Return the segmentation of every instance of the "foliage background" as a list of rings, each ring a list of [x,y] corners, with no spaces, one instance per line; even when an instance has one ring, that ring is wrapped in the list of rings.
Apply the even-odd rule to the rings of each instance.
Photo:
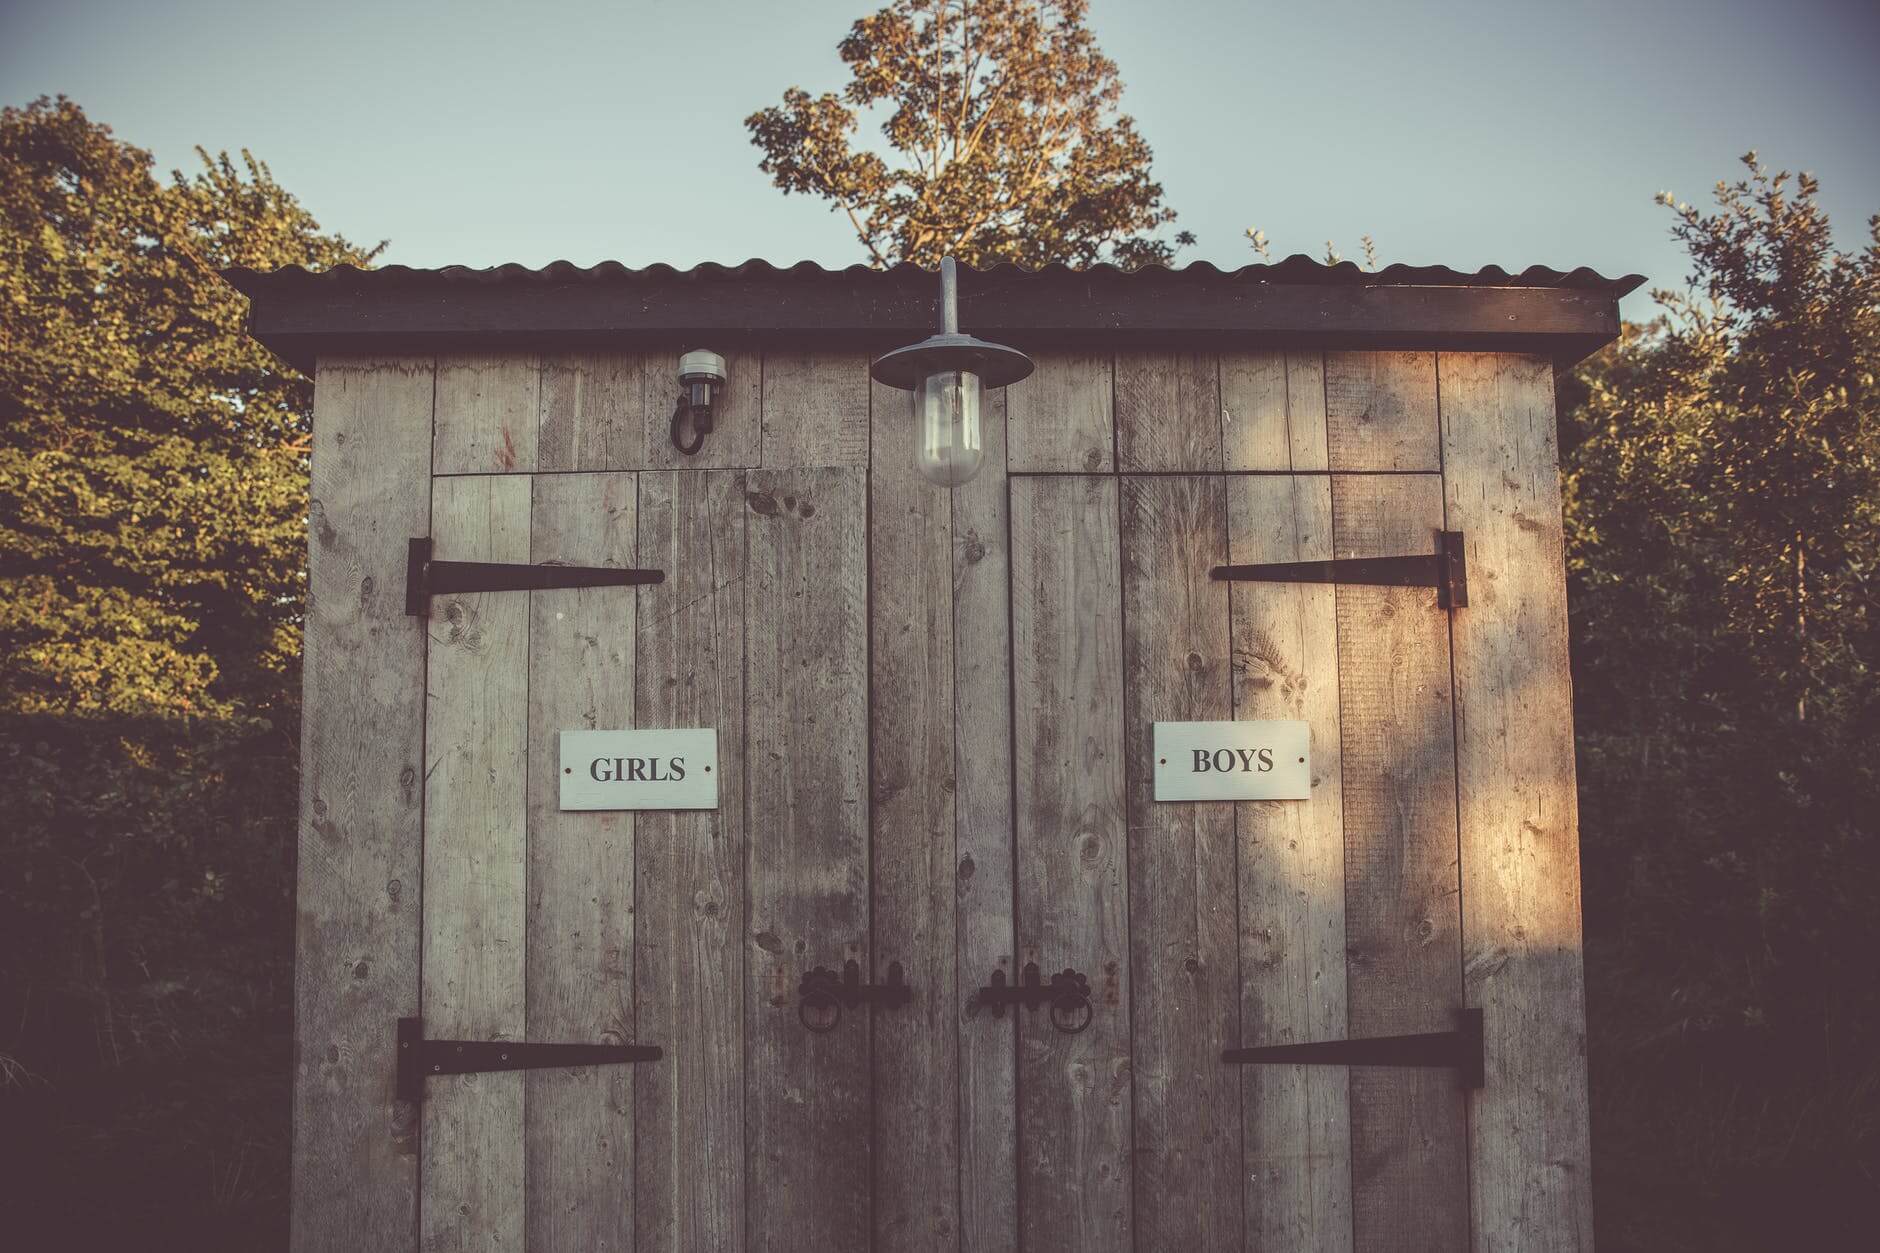
[[[214,266],[364,263],[374,254],[322,230],[257,161],[204,156],[199,171],[158,181],[149,160],[64,101],[41,101],[0,118],[0,865],[0,1207],[56,1225],[68,1244],[158,1231],[193,1247],[274,1248],[284,1240],[291,1038],[292,886],[309,385],[241,335],[238,300],[207,272]],[[1609,1250],[1840,1247],[1875,1187],[1880,1081],[1874,953],[1880,951],[1875,576],[1880,556],[1880,413],[1876,412],[1880,245],[1836,255],[1810,184],[1752,166],[1711,211],[1670,204],[1695,270],[1689,295],[1665,293],[1664,316],[1587,362],[1561,385],[1582,806],[1598,1237]]]
[[[273,1247],[284,1227],[291,1033],[299,656],[311,385],[243,334],[241,300],[210,272],[215,266],[364,263],[373,255],[323,231],[258,161],[201,154],[201,169],[158,181],[148,154],[118,141],[66,100],[0,112],[0,732],[0,1120],[8,1217],[33,1213],[71,1238],[104,1224],[123,1234],[162,1227],[233,1247]]]

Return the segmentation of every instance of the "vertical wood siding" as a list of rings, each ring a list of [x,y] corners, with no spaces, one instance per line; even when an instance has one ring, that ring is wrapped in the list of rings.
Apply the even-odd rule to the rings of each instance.
[[[528,699],[528,596],[497,591],[434,598],[428,632],[425,799],[423,1007],[426,1035],[437,1038],[522,1040],[525,1034]],[[427,1250],[524,1248],[524,1074],[505,1072],[438,1077],[428,1081],[422,1129],[422,1246]],[[531,479],[521,476],[463,476],[434,480],[431,530],[437,559],[525,563],[529,559]]]
[[[747,1248],[770,1250],[864,1248],[870,1233],[869,1012],[858,1008],[826,1035],[809,1032],[798,1021],[797,985],[802,973],[820,964],[838,970],[850,959],[872,974],[868,905],[868,662],[866,490],[860,469],[763,470],[749,474],[746,527],[748,556],[746,795],[748,799],[750,972],[747,999]]]
[[[542,359],[539,387],[539,418],[537,438],[537,468],[542,471],[638,469],[648,389],[657,360],[640,354],[610,353],[554,354]]]
[[[1018,1238],[1018,1116],[1016,1078],[1016,1026],[1012,1012],[996,1017],[973,1002],[970,991],[986,984],[995,968],[1014,980],[1014,852],[1011,619],[1010,614],[1006,395],[994,398],[986,415],[987,466],[976,479],[955,491],[952,498],[955,831],[954,908],[958,966],[954,1005],[959,1038],[960,1248],[978,1253],[1015,1250]]]
[[[414,1111],[394,1102],[394,1021],[418,1011],[421,933],[424,668],[424,635],[403,611],[406,541],[429,530],[433,363],[428,359],[327,358],[316,373],[309,539],[310,594],[305,615],[296,956],[291,1242],[297,1253],[334,1248],[415,1247],[418,1189]]]
[[[636,946],[632,989],[640,1039],[664,1048],[660,1063],[634,1066],[637,1249],[644,1253],[740,1248],[745,1236],[745,1046],[747,983],[745,749],[746,483],[738,471],[642,473],[638,504],[639,560],[666,572],[666,582],[639,590],[634,716],[640,727],[717,727],[719,744],[719,808],[711,811],[644,812],[635,815]]]
[[[616,587],[529,592],[526,1040],[623,1043],[636,1039],[631,980],[634,948],[635,816],[625,812],[561,812],[559,735],[564,729],[625,727],[634,725],[635,596]],[[632,1067],[603,1066],[529,1071],[524,1074],[525,1118],[526,1248],[632,1249],[635,1131]],[[626,473],[543,475],[533,482],[530,561],[623,568],[636,564],[636,476]]]
[[[1336,599],[1345,844],[1348,1016],[1353,1037],[1450,1030],[1461,993],[1454,752],[1447,614],[1435,607],[1432,589],[1338,585]],[[1357,1066],[1351,1073],[1354,1238],[1358,1249],[1451,1250],[1468,1247],[1464,1105],[1452,1072]],[[1435,475],[1336,475],[1331,479],[1334,545],[1338,557],[1431,551],[1442,520],[1441,480]]]
[[[988,397],[986,470],[950,495],[917,478],[906,395],[870,386],[862,353],[737,352],[706,451],[688,460],[668,443],[677,352],[467,355],[439,361],[323,361],[316,408],[301,850],[294,1247],[698,1249],[1578,1249],[1590,1244],[1576,824],[1551,371],[1545,361],[1488,355],[1251,350],[1221,354],[1044,355],[1032,380]],[[715,812],[560,813],[555,736],[574,727],[716,726],[724,771]],[[1312,724],[1313,801],[1159,806],[1152,798],[1151,726],[1159,719],[1300,718]],[[392,1099],[392,1021],[421,1007],[433,1037],[647,1041],[666,1050],[656,1064],[434,1078],[418,1130]],[[1488,1085],[1467,1097],[1445,1071],[1221,1065],[1221,1047],[1446,1029],[1463,1003],[1486,1010]],[[404,540],[427,533],[441,558],[657,566],[661,586],[439,596],[427,625],[402,615]],[[1468,534],[1472,605],[1445,615],[1429,590],[1210,582],[1212,564],[1430,552],[1439,526]],[[1030,961],[1090,976],[1096,1013],[1084,1034],[1059,1034],[1043,1011],[990,1015],[971,990]],[[800,975],[853,958],[872,981],[899,960],[916,992],[906,1008],[852,1011],[826,1036],[798,1024]]]
[[[1592,1245],[1578,842],[1562,529],[1551,364],[1541,359],[1500,355],[1443,354],[1440,359],[1446,524],[1467,536],[1472,603],[1453,618],[1462,893],[1462,939],[1467,1003],[1484,1009],[1487,1077],[1471,1106],[1471,1193],[1477,1250],[1579,1250]]]
[[[875,464],[869,477],[869,535],[871,871],[874,965],[878,978],[897,961],[916,990],[911,1004],[873,1018],[874,1246],[913,1251],[959,1247],[959,1129],[954,1096],[959,1081],[956,976],[952,494],[924,482],[910,457],[888,455]],[[910,423],[907,393],[874,384],[872,438],[882,448],[901,445]]]
[[[1347,1039],[1344,812],[1343,808],[1335,590],[1328,585],[1232,584],[1235,719],[1300,719],[1309,723],[1313,798],[1308,802],[1245,802],[1236,807],[1240,892],[1241,1040],[1248,1045]],[[1241,1067],[1246,1241],[1250,1248],[1350,1250],[1352,1237],[1349,1075],[1342,1067]],[[1235,478],[1227,487],[1231,561],[1238,563],[1329,559],[1333,554],[1331,486],[1325,476]]]
[[[1036,355],[1034,375],[1003,390],[1009,421],[1007,441],[1009,464],[1012,471],[1106,473],[1114,469],[1113,378],[1111,356],[1049,352]]]
[[[1122,479],[1123,679],[1128,800],[1128,922],[1132,996],[1130,1012],[1134,1093],[1135,1246],[1223,1251],[1240,1247],[1241,1124],[1237,1073],[1220,1062],[1220,1051],[1235,1035],[1239,1014],[1238,907],[1234,815],[1232,803],[1158,804],[1154,798],[1153,726],[1158,720],[1217,721],[1233,717],[1228,584],[1211,581],[1208,571],[1228,560],[1226,482],[1222,478],[1153,476]]]
[[[537,469],[541,374],[539,358],[532,354],[480,354],[441,358],[437,367],[434,427],[433,472],[438,475],[528,473]]]
[[[1121,608],[1118,493],[1115,479],[1066,477],[1014,480],[1011,497],[1013,653],[1016,776],[1018,961],[1036,961],[1046,973],[1071,967],[1088,974],[1096,1001],[1093,1021],[1083,1034],[1060,1034],[1042,1013],[1019,1013],[1019,1181],[1023,1246],[1035,1249],[1123,1250],[1132,1247],[1132,1082],[1130,1022],[1127,817],[1124,791]]]

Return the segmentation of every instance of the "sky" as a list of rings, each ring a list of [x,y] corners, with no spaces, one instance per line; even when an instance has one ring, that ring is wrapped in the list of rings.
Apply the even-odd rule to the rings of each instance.
[[[1152,146],[1167,201],[1200,240],[1180,257],[1229,267],[1256,261],[1243,232],[1263,228],[1275,254],[1322,254],[1328,238],[1353,259],[1368,232],[1383,263],[1590,267],[1682,287],[1690,269],[1655,193],[1702,202],[1752,146],[1772,165],[1817,174],[1842,247],[1862,245],[1867,217],[1880,209],[1880,0],[1501,0],[1495,3],[1340,2],[1284,5],[1246,0],[1092,0],[1090,26],[1125,81],[1124,107]],[[63,92],[167,169],[194,166],[194,147],[253,151],[323,224],[359,242],[391,241],[382,260],[417,265],[622,261],[629,264],[809,260],[837,266],[864,259],[845,219],[818,200],[782,196],[760,172],[742,120],[795,84],[819,93],[845,81],[835,47],[851,22],[884,0],[787,0],[783,3],[373,0],[0,0],[0,104]],[[1643,293],[1626,300],[1628,317],[1651,312]]]

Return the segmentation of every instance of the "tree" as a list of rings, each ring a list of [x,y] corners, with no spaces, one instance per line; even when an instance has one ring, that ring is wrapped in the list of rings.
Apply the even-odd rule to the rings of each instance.
[[[1657,291],[1662,314],[1585,364],[1563,390],[1563,431],[1588,943],[1588,995],[1602,1196],[1602,1242],[1661,1248],[1845,1244],[1852,1199],[1870,1188],[1880,1101],[1880,994],[1870,971],[1880,929],[1880,409],[1880,217],[1861,251],[1836,251],[1814,178],[1769,171],[1750,153],[1744,180],[1718,185],[1712,213],[1663,195],[1693,262],[1689,291]],[[1677,1231],[1637,1225],[1651,1209],[1706,1217]]]
[[[300,619],[303,596],[311,385],[245,335],[240,298],[213,274],[215,267],[364,264],[375,254],[323,230],[258,160],[202,154],[199,171],[158,182],[150,159],[62,98],[0,111],[0,672],[0,1015],[0,1068],[42,1103],[7,1119],[45,1118],[34,1159],[48,1188],[70,1177],[114,1178],[129,1221],[154,1190],[205,1187],[198,1172],[140,1186],[139,1175],[268,1153],[284,1177],[285,1066],[257,1069],[259,1035],[289,1009]],[[164,1071],[121,1110],[107,1107],[112,1073]],[[266,1100],[230,1101],[226,1075],[253,1075]],[[83,1103],[107,1123],[88,1128],[71,1120]],[[107,1144],[117,1163],[100,1163],[85,1143]]]
[[[789,88],[781,104],[760,110],[745,120],[753,143],[764,152],[759,166],[783,192],[820,196],[845,213],[874,265],[906,261],[933,267],[946,254],[976,266],[1008,261],[1034,266],[1057,262],[1088,266],[1106,258],[1127,267],[1167,261],[1194,237],[1183,231],[1169,243],[1153,233],[1176,218],[1150,174],[1151,150],[1118,106],[1122,89],[1115,64],[1101,54],[1086,24],[1087,0],[898,0],[855,23],[838,48],[851,79],[840,95]],[[885,114],[879,128],[894,161],[851,141],[865,113]]]
[[[225,153],[165,187],[151,178],[149,154],[121,143],[64,99],[0,113],[0,328],[8,347],[0,363],[0,411],[7,442],[0,454],[0,540],[10,557],[0,588],[0,663],[8,711],[33,713],[218,714],[271,697],[297,654],[311,388],[244,333],[241,299],[212,274],[220,266],[362,263],[372,255],[326,234],[248,153],[239,170]]]

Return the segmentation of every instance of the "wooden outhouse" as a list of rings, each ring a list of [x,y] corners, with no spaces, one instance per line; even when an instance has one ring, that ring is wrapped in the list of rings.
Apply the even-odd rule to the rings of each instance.
[[[1029,353],[1036,373],[985,398],[983,470],[951,492],[917,475],[909,394],[871,381],[870,360],[937,326],[933,272],[776,266],[232,272],[259,340],[316,379],[299,859],[292,1230],[297,1250],[1421,1250],[1580,1249],[1592,1244],[1576,811],[1554,376],[1616,335],[1626,281],[1580,272],[1327,267],[1299,258],[1272,267],[961,271],[960,326]],[[703,808],[568,806],[572,731],[710,732],[715,766]],[[1299,799],[1253,799],[1204,737],[1233,722],[1299,728]],[[673,434],[681,352],[723,356],[711,433],[688,455]],[[1161,771],[1190,753],[1228,799],[1168,800]],[[631,752],[587,773],[626,777]]]

